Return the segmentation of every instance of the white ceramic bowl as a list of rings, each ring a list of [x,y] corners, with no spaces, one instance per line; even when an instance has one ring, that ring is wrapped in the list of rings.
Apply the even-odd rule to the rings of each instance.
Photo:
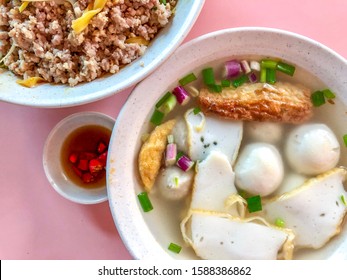
[[[223,30],[200,37],[182,46],[154,73],[143,81],[136,87],[119,115],[111,138],[110,151],[110,160],[108,179],[109,202],[117,228],[127,248],[135,259],[187,259],[196,258],[191,250],[182,250],[180,254],[175,254],[168,251],[166,246],[171,242],[182,244],[179,228],[172,226],[172,221],[162,202],[157,200],[153,201],[154,210],[144,214],[135,195],[143,190],[139,183],[139,178],[137,168],[137,160],[141,142],[140,137],[148,128],[148,120],[151,114],[155,103],[166,91],[176,85],[179,78],[192,71],[196,73],[214,61],[225,61],[233,57],[243,57],[251,55],[275,57],[291,62],[309,72],[320,79],[328,87],[336,93],[341,102],[341,106],[346,107],[347,103],[346,87],[347,63],[345,59],[321,44],[308,38],[288,32],[279,30],[262,28],[238,28]],[[347,225],[341,235],[333,240],[323,249],[312,252],[304,252],[296,258],[311,259],[347,258]],[[342,141],[342,135],[346,133],[345,123],[346,115],[338,116],[333,113],[329,117],[330,123],[338,133],[338,138]],[[342,163],[347,164],[346,156],[342,156]],[[144,98],[142,92],[152,93]]]
[[[61,85],[56,85],[44,84],[34,88],[26,88],[16,84],[17,77],[8,72],[0,74],[0,101],[4,101],[17,104],[39,107],[50,107],[52,108],[74,106],[91,102],[110,96],[135,84],[147,76],[161,64],[180,44],[188,34],[196,20],[204,4],[204,0],[195,0],[193,1],[178,1],[176,8],[176,12],[170,24],[165,27],[151,43],[144,55],[127,66],[118,73],[107,77],[97,79],[91,82],[82,84],[72,87]]]
[[[66,138],[75,130],[81,127],[91,125],[96,125],[104,127],[112,131],[115,121],[114,119],[104,114],[96,112],[79,112],[81,113],[76,113],[69,116],[60,121],[51,131],[46,140],[43,152],[43,165],[46,176],[53,188],[61,195],[65,198],[71,201],[82,204],[94,204],[106,201],[108,197],[106,185],[98,188],[83,188],[77,185],[66,176],[60,159],[61,157],[61,149]]]

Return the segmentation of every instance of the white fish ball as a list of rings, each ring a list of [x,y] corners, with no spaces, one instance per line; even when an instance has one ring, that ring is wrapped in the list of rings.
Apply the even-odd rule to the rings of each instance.
[[[286,142],[285,153],[288,160],[289,164],[296,172],[307,175],[317,175],[333,168],[337,165],[340,155],[340,146],[334,134],[329,127],[324,124],[304,124],[292,130]]]
[[[276,147],[270,144],[264,143],[247,144],[241,152],[235,167],[235,182],[237,187],[251,194],[265,196],[270,194],[276,190],[282,182],[284,174],[283,162],[280,154]]]
[[[179,200],[183,198],[188,194],[193,182],[194,175],[194,171],[191,170],[187,172],[185,172],[176,166],[170,166],[165,169],[161,170],[158,176],[158,186],[162,195],[166,198],[172,200]]]

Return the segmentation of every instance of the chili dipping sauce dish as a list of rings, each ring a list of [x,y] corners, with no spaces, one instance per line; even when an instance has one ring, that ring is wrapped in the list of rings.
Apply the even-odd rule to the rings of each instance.
[[[94,204],[103,202],[107,200],[106,177],[106,167],[108,147],[112,130],[115,122],[110,116],[96,112],[79,112],[71,115],[63,119],[53,128],[48,137],[44,146],[43,157],[43,166],[48,180],[54,189],[62,196],[70,201],[82,204]]]

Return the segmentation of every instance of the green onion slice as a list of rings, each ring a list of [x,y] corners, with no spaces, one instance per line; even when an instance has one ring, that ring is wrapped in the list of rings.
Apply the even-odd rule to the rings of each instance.
[[[156,104],[155,106],[157,109],[163,105],[170,97],[172,94],[171,92],[167,92]]]
[[[167,4],[166,0],[159,0],[160,4],[162,4],[166,5]]]
[[[316,107],[318,107],[324,104],[325,104],[325,100],[324,93],[321,91],[315,91],[315,92],[311,94],[311,98],[312,104]]]
[[[323,95],[324,93],[325,98],[329,99],[333,99],[337,96],[329,89],[324,89],[323,91],[322,89]]]
[[[195,107],[193,110],[194,115],[196,115],[201,112],[201,109],[199,107]]]
[[[154,209],[151,202],[148,196],[147,192],[142,192],[137,195],[141,206],[144,212],[148,212]]]
[[[275,84],[276,80],[276,70],[271,68],[267,68],[266,71],[266,82],[270,84]]]
[[[275,69],[276,69],[278,62],[273,60],[267,59],[261,60],[261,64],[260,62],[262,68]]]
[[[232,84],[235,88],[240,86],[249,80],[247,75],[243,75],[241,76],[236,79],[232,81]]]
[[[197,80],[197,78],[195,74],[193,73],[191,73],[187,75],[180,79],[179,82],[180,85],[183,86],[187,85],[187,84],[192,82],[196,80]]]
[[[153,124],[157,126],[161,124],[164,118],[165,114],[162,112],[158,110],[155,110],[152,115],[150,121]]]
[[[177,103],[177,101],[176,97],[172,94],[170,94],[166,101],[159,107],[159,110],[165,114],[167,114],[173,110]]]
[[[295,71],[295,66],[285,63],[281,62],[278,62],[276,66],[276,68],[277,70],[282,72],[288,75],[293,76]]]
[[[260,211],[262,210],[262,206],[261,199],[260,195],[256,195],[258,196],[254,196],[247,198],[246,199],[248,207],[248,209],[250,213]]]
[[[343,135],[343,140],[346,147],[347,147],[347,134]]]
[[[221,86],[224,87],[230,87],[231,83],[230,80],[224,79],[226,80],[222,80],[221,82]]]
[[[215,85],[215,81],[214,72],[213,68],[209,67],[211,68],[206,68],[202,70],[203,82],[204,80],[205,85]]]
[[[173,252],[179,254],[182,248],[182,247],[176,244],[171,242],[168,247],[169,250]]]
[[[285,223],[283,219],[279,218],[278,217],[275,221],[275,225],[278,227],[284,228],[285,227]]]
[[[208,85],[208,88],[210,92],[217,93],[221,93],[222,91],[222,86],[220,85],[214,84],[210,84],[212,85]]]
[[[347,205],[347,203],[343,194],[342,196],[341,194],[340,198],[342,202],[346,207]]]
[[[265,83],[266,81],[266,76],[267,72],[266,68],[261,68],[260,73],[260,81],[261,83]]]

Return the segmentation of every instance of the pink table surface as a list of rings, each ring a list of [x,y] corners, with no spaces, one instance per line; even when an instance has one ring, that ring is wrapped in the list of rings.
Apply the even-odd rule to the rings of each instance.
[[[121,239],[114,224],[107,202],[96,205],[79,205],[65,199],[55,192],[46,179],[42,166],[42,152],[45,139],[55,124],[63,118],[73,113],[90,110],[102,112],[116,117],[131,91],[130,89],[101,101],[76,107],[59,109],[39,109],[4,103],[0,103],[0,252],[0,259],[132,259]],[[253,26],[273,27],[295,32],[312,38],[324,44],[347,58],[346,18],[347,0],[317,0],[313,1],[293,0],[289,1],[279,0],[206,0],[205,5],[195,25],[187,37],[186,41],[215,30],[234,27]]]

